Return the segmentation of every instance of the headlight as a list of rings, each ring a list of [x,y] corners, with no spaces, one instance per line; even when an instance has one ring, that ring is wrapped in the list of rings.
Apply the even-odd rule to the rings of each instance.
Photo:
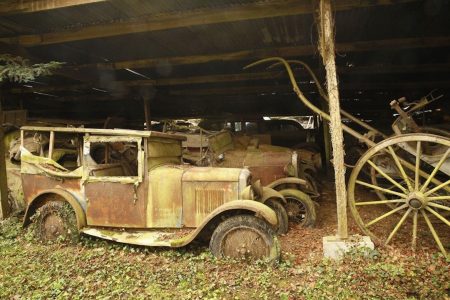
[[[289,177],[296,177],[296,170],[293,164],[291,163],[287,164],[284,168],[284,173]]]
[[[253,200],[255,199],[255,195],[254,190],[249,184],[242,192],[241,195],[241,199],[246,200]]]

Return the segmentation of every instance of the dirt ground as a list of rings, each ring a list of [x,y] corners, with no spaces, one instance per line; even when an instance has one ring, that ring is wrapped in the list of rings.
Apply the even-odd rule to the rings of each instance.
[[[436,299],[450,299],[450,260],[443,257],[431,239],[429,249],[411,252],[409,243],[402,243],[411,239],[408,230],[400,232],[394,243],[395,248],[377,247],[375,255],[368,257],[357,252],[351,253],[338,262],[322,259],[322,237],[336,233],[336,208],[332,181],[324,183],[315,229],[292,226],[289,233],[280,238],[282,246],[282,259],[279,264],[269,265],[264,262],[249,263],[238,260],[218,260],[212,256],[206,245],[192,245],[179,249],[169,249],[131,246],[83,236],[75,243],[58,242],[54,243],[42,243],[31,238],[29,230],[23,230],[19,219],[13,218],[0,222],[0,299],[220,299]],[[361,233],[349,213],[349,231],[352,235]],[[395,225],[396,218],[381,226],[382,231]],[[370,209],[368,218],[380,215],[379,209]],[[363,190],[360,196],[366,197]]]
[[[322,183],[322,189],[321,196],[316,200],[317,204],[317,221],[314,228],[303,228],[298,225],[290,226],[288,233],[280,238],[283,252],[287,252],[295,256],[297,263],[301,263],[311,258],[315,258],[322,255],[323,251],[322,242],[323,237],[328,236],[335,235],[337,230],[337,221],[336,202],[334,190],[334,182],[325,179]],[[381,247],[393,250],[398,249],[404,253],[412,254],[411,246],[412,232],[411,220],[407,220],[395,236],[391,243],[391,246],[384,247],[377,244],[377,248]],[[419,230],[416,253],[427,252],[431,253],[439,251],[437,246],[425,223],[419,219]],[[381,237],[390,233],[401,217],[398,213],[385,219],[372,228],[373,232]],[[390,210],[391,209],[383,205],[382,207],[378,206],[372,206],[362,211],[363,218],[366,222],[375,218]],[[435,222],[434,225],[439,234],[444,245],[449,246],[450,230],[441,222]],[[356,223],[349,209],[348,210],[348,229],[349,235],[364,235]],[[375,195],[368,194],[366,190],[362,188],[357,190],[356,197],[366,200],[373,200],[377,199]]]
[[[300,263],[311,258],[315,258],[322,255],[323,251],[322,241],[323,237],[327,236],[336,235],[337,225],[336,203],[333,182],[329,181],[323,181],[321,196],[316,201],[317,218],[316,225],[312,228],[304,228],[298,225],[290,226],[288,233],[280,238],[283,252],[287,252],[296,257],[296,262]],[[349,213],[348,216],[349,234],[362,234]]]

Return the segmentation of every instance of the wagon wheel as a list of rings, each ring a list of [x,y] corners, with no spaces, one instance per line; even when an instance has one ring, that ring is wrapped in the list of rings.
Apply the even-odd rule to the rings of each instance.
[[[405,184],[400,172],[397,167],[394,160],[390,154],[386,153],[380,153],[375,164],[383,167],[383,170],[387,173],[394,179],[398,182],[403,181],[402,184]],[[389,189],[395,186],[391,183],[374,169],[372,166],[367,166],[369,167],[363,169],[370,174],[371,181],[373,185],[382,186]],[[422,133],[432,134],[447,138],[450,138],[450,132],[446,130],[441,129],[432,127],[420,127]],[[433,143],[427,145],[427,151],[439,151],[438,147],[442,147],[442,145]],[[383,193],[381,190],[376,190],[375,192],[380,199],[386,199],[386,197],[395,197],[395,196]],[[416,157],[411,157],[413,158],[410,162],[414,163]],[[407,171],[410,175],[414,176],[412,173]],[[394,146],[394,151],[398,151],[397,150]],[[450,215],[450,212],[447,212],[447,215]],[[394,206],[393,204],[389,204],[387,205]]]
[[[348,189],[349,205],[354,218],[361,230],[379,244],[388,245],[395,238],[398,242],[411,243],[413,250],[418,246],[424,248],[432,244],[433,238],[443,254],[447,256],[445,246],[450,244],[450,220],[445,213],[450,211],[450,182],[449,178],[450,170],[450,139],[430,134],[406,134],[389,138],[379,143],[370,149],[361,157],[350,176]],[[372,168],[384,181],[390,182],[391,186],[383,187],[367,182],[361,171],[368,167]],[[395,177],[375,163],[379,156],[390,157],[395,164],[397,173]],[[355,196],[355,190],[364,187],[370,192],[366,193],[364,199]],[[380,199],[376,194],[377,190],[387,197]],[[414,158],[413,163],[409,163],[412,154]],[[429,153],[426,149],[433,149]],[[404,241],[405,236],[408,240]]]

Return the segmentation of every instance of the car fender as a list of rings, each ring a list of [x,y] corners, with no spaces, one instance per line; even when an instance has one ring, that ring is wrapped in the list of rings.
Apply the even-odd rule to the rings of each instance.
[[[283,205],[287,203],[283,195],[277,191],[271,188],[267,187],[263,187],[262,190],[262,195],[260,201],[260,202],[265,203],[267,200],[272,199],[276,199],[280,201]]]
[[[24,228],[30,223],[30,219],[37,209],[37,208],[41,206],[41,203],[46,201],[48,196],[53,195],[57,195],[59,196],[70,204],[74,211],[76,216],[78,230],[86,226],[86,217],[85,212],[81,205],[75,196],[68,192],[62,189],[50,189],[41,192],[34,197],[29,203],[26,210],[23,223]]]
[[[296,184],[300,185],[307,186],[307,184],[306,180],[294,177],[288,177],[284,178],[281,178],[274,181],[265,187],[276,189],[279,185],[286,184]]]
[[[212,220],[227,212],[237,211],[241,211],[243,210],[252,212],[256,215],[262,218],[270,224],[270,225],[275,226],[278,224],[276,213],[269,207],[259,202],[251,200],[234,200],[224,204],[212,211],[194,231],[188,235],[182,238],[172,241],[171,244],[172,247],[180,247],[186,245],[192,241]]]

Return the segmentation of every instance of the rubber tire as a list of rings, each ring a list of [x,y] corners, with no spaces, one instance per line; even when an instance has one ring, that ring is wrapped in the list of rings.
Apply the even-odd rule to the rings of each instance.
[[[42,241],[52,241],[57,240],[58,236],[53,239],[48,239],[45,235],[45,228],[44,223],[45,219],[51,215],[55,215],[61,219],[63,226],[64,234],[60,234],[62,235],[65,241],[77,241],[79,237],[79,233],[77,227],[77,223],[75,213],[69,203],[62,201],[53,201],[45,204],[38,209],[35,215],[33,223],[34,223],[35,236]]]
[[[305,227],[314,227],[316,223],[316,206],[309,196],[305,193],[298,190],[290,189],[286,189],[279,191],[287,200],[291,199],[299,202],[305,207],[305,219],[301,226]],[[288,220],[292,222],[293,217]],[[289,218],[289,212],[288,215]]]
[[[250,228],[258,232],[265,241],[269,251],[269,256],[265,258],[270,263],[275,263],[279,262],[281,251],[279,242],[271,226],[264,220],[252,215],[236,215],[238,216],[233,216],[221,222],[214,231],[211,238],[209,247],[211,252],[215,257],[220,258],[226,257],[227,255],[221,251],[221,245],[223,241],[230,232],[237,227]],[[261,259],[260,257],[255,259]]]
[[[269,199],[263,204],[265,204],[274,210],[277,216],[278,223],[275,229],[276,234],[285,234],[288,232],[289,226],[289,219],[288,214],[283,204],[278,201],[274,199]]]
[[[320,197],[320,194],[317,181],[316,180],[311,174],[305,172],[304,177],[306,178],[304,178],[310,186],[311,188],[313,198],[314,197]]]

